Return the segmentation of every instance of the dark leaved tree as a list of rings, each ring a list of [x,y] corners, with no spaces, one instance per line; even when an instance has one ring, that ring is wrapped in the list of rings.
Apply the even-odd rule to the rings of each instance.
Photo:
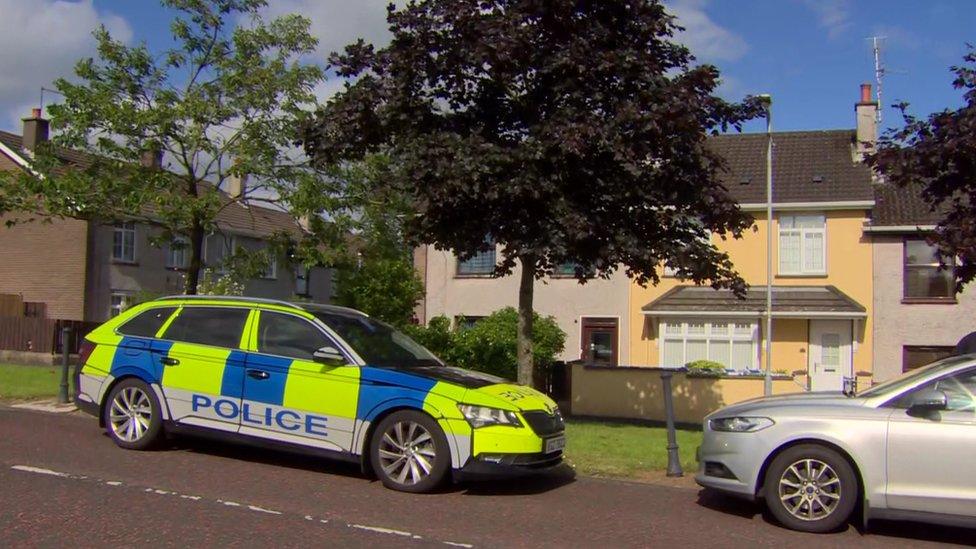
[[[707,132],[738,125],[758,112],[758,103],[730,104],[713,95],[720,75],[714,66],[697,65],[687,49],[671,40],[678,27],[659,2],[650,0],[550,1],[449,0],[413,2],[389,12],[391,45],[379,50],[361,41],[330,57],[332,69],[351,82],[323,108],[302,135],[307,154],[323,165],[356,160],[379,150],[393,160],[387,184],[407,195],[412,211],[404,226],[410,241],[453,250],[463,259],[497,245],[501,254],[494,273],[498,276],[519,272],[518,380],[532,383],[533,282],[563,263],[573,263],[581,283],[589,276],[609,277],[619,267],[641,284],[658,283],[657,267],[667,261],[683,278],[742,291],[745,286],[726,255],[707,242],[708,231],[737,237],[751,222],[717,180],[723,163],[705,147]]]
[[[952,83],[955,88],[963,91],[964,105],[956,110],[946,110],[932,114],[926,119],[920,119],[908,114],[906,102],[896,105],[902,112],[905,126],[888,132],[880,139],[876,153],[868,157],[868,161],[880,172],[888,183],[903,186],[918,186],[924,199],[933,210],[943,214],[930,240],[938,246],[941,263],[951,265],[956,258],[955,274],[958,290],[976,277],[976,51],[971,48],[962,65],[951,67],[956,77]]]

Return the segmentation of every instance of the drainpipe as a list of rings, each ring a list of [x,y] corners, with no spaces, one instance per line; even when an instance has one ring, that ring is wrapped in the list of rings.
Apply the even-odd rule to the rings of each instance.
[[[766,297],[766,309],[765,350],[766,360],[764,376],[764,396],[772,396],[772,273],[773,265],[772,261],[773,239],[772,235],[773,227],[772,166],[772,132],[771,109],[772,100],[769,94],[759,96],[764,105],[767,124],[766,184],[767,198],[766,204],[767,224],[767,242]]]

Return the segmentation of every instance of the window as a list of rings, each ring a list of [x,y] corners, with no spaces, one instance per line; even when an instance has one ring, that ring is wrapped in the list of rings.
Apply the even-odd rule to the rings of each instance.
[[[911,404],[914,395],[924,391],[931,390],[941,391],[946,395],[947,403],[946,412],[966,412],[973,413],[976,409],[976,369],[970,369],[941,378],[922,385],[900,397],[889,405],[896,408],[908,408]]]
[[[784,215],[779,217],[779,275],[818,275],[826,274],[826,232],[825,215]]]
[[[496,261],[495,250],[493,246],[490,250],[478,253],[466,260],[458,260],[457,267],[457,275],[461,276],[484,275],[490,275],[494,272]]]
[[[159,330],[176,309],[173,307],[164,307],[146,310],[122,325],[117,331],[124,335],[144,337],[154,337]]]
[[[184,269],[188,267],[190,253],[188,239],[181,237],[177,237],[167,246],[166,263],[166,267],[172,269]]]
[[[131,263],[135,261],[135,224],[132,222],[126,222],[115,225],[113,229],[113,237],[112,260]]]
[[[268,262],[265,267],[265,270],[263,271],[261,276],[266,279],[277,279],[277,257],[273,253],[269,252]]]
[[[258,352],[304,360],[311,360],[315,351],[326,346],[336,347],[335,343],[309,321],[292,315],[262,311],[260,315],[258,335]]]
[[[444,364],[427,350],[407,336],[384,323],[368,317],[328,312],[315,312],[314,314],[354,349],[368,365],[378,367],[406,368],[432,366],[441,366]]]
[[[663,320],[660,327],[661,341],[661,365],[668,367],[683,366],[693,361],[705,359],[714,361],[736,370],[756,369],[757,339],[758,333],[756,321],[708,320]]]
[[[170,340],[229,348],[238,348],[240,343],[244,325],[250,311],[245,308],[217,307],[184,307],[167,329],[163,337]]]
[[[471,328],[479,321],[485,318],[484,316],[476,316],[460,315],[455,317],[455,324],[458,330],[466,330]]]
[[[233,255],[237,245],[236,238],[232,235],[211,235],[208,240],[212,246],[211,256],[212,264],[216,268],[218,272],[225,272],[225,263],[229,257]]]
[[[110,297],[110,316],[113,317],[117,316],[129,306],[131,297],[128,293],[113,292]]]
[[[953,355],[955,351],[953,346],[903,346],[903,364],[902,371],[905,372],[927,365],[931,363]]]
[[[307,296],[309,292],[309,269],[302,264],[298,264],[294,266],[295,284],[295,291],[296,295]]]
[[[914,299],[929,300],[955,300],[955,281],[952,265],[948,265],[946,269],[940,270],[940,264],[937,254],[937,248],[920,239],[906,239],[904,246],[904,298],[908,300]]]
[[[574,262],[566,262],[558,265],[554,268],[553,277],[560,278],[575,278],[577,269],[580,266]],[[591,269],[584,272],[584,277],[591,278],[596,275],[593,270]]]

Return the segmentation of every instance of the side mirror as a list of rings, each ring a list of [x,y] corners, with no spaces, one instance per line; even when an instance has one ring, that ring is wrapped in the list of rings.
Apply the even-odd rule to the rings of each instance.
[[[313,353],[313,360],[318,363],[329,364],[341,363],[345,362],[345,357],[335,348],[330,346],[326,346],[319,349]]]
[[[942,391],[932,389],[928,389],[919,392],[914,395],[911,401],[909,408],[909,412],[927,412],[941,410],[945,410],[948,405],[948,400],[946,394]]]

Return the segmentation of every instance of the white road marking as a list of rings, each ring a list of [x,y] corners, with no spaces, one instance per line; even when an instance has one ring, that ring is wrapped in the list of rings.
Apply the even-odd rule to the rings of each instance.
[[[468,548],[468,549],[473,548],[473,545],[464,543],[459,543],[455,542],[445,541],[444,544],[451,546],[459,547]]]
[[[10,468],[19,471],[46,475],[67,478],[71,478],[71,475],[64,473],[43,468],[23,465],[15,465]]]
[[[378,527],[356,524],[348,524],[349,527],[363,530],[386,534],[388,534],[406,537],[413,537],[414,535],[408,532],[386,528]]]
[[[122,486],[123,483],[119,481],[106,481],[105,484],[111,486]]]
[[[219,499],[218,498],[217,502],[227,506],[236,507],[241,507],[241,504],[233,501],[226,501]]]
[[[180,494],[180,498],[187,499],[195,501],[202,499],[201,496],[185,495]]]
[[[283,514],[279,511],[262,508],[254,505],[248,505],[248,509],[252,510],[252,511],[270,514],[277,515]]]

